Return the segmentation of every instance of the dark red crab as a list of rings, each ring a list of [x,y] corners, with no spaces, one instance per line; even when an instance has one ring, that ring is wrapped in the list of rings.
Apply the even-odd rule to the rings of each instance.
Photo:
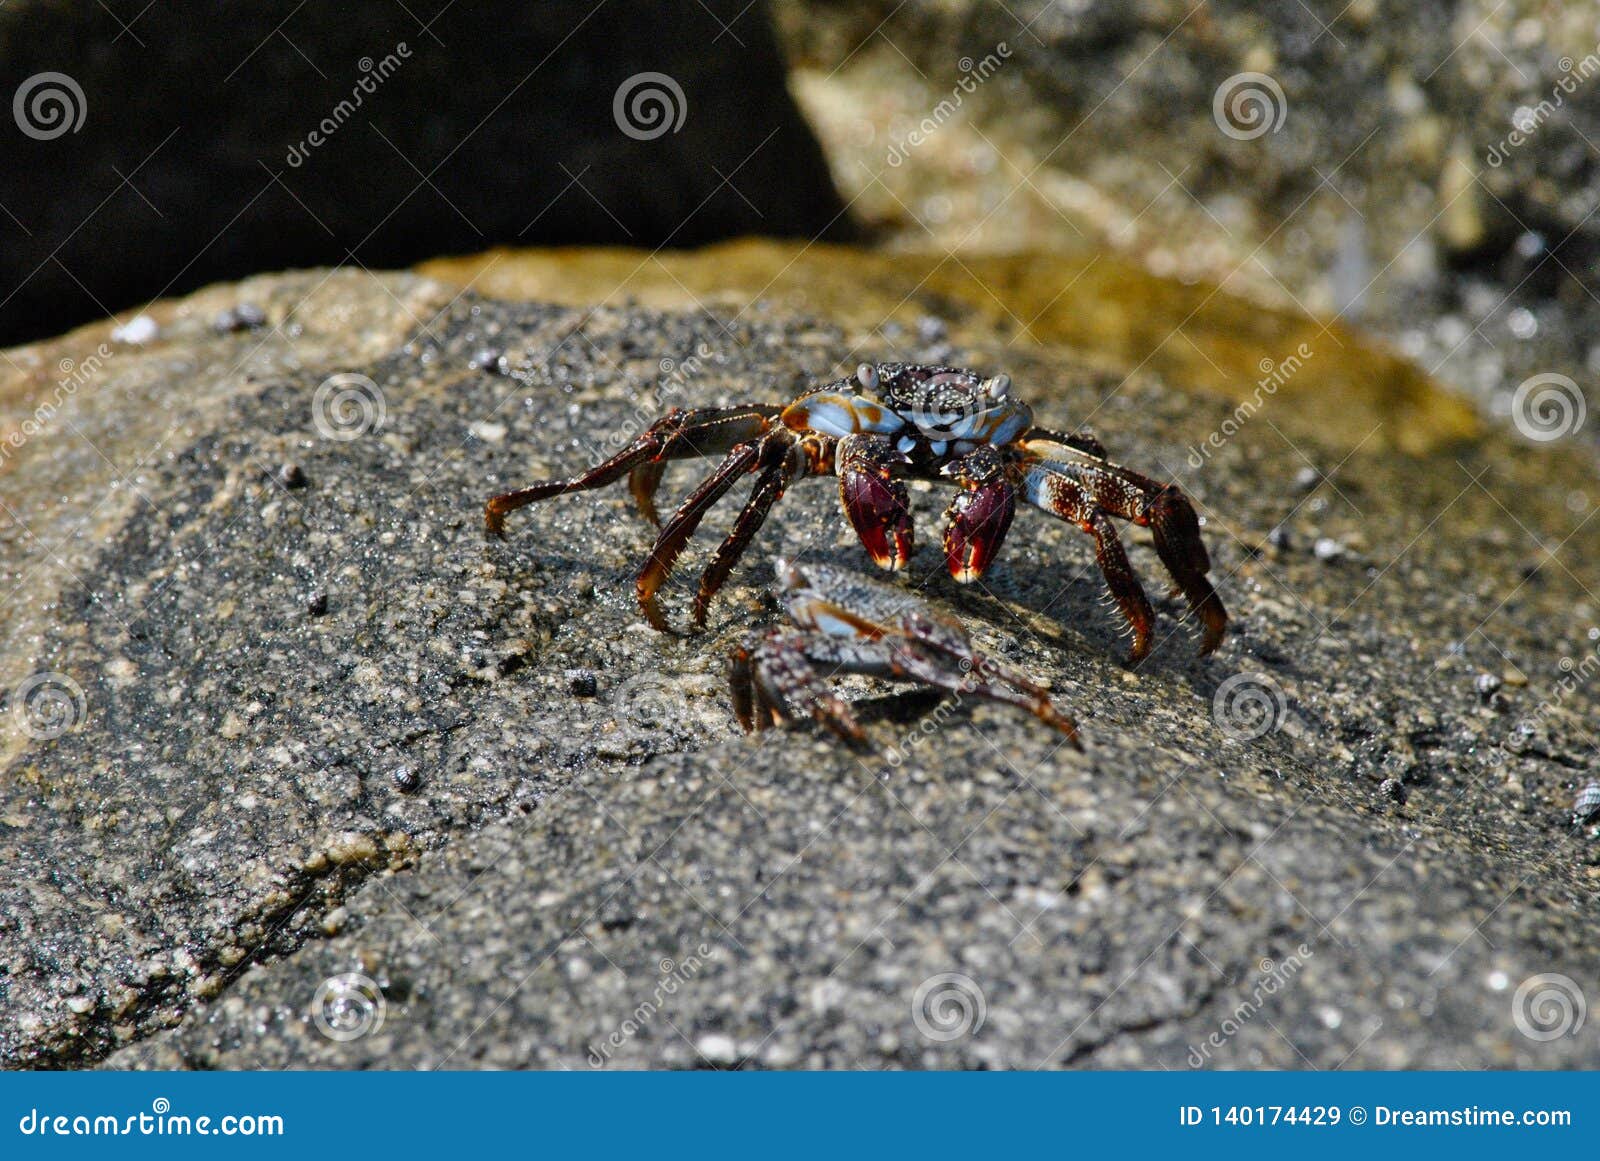
[[[814,387],[786,406],[762,404],[719,408],[673,409],[618,454],[582,474],[494,496],[486,504],[487,533],[502,536],[505,513],[552,496],[604,487],[626,476],[640,512],[660,525],[654,501],[666,464],[672,460],[723,455],[721,463],[666,522],[636,580],[644,616],[659,630],[668,627],[656,596],[679,555],[710,508],[743,477],[755,477],[748,501],[701,577],[693,609],[694,624],[703,626],[710,602],[790,482],[807,476],[837,476],[843,510],[871,558],[886,571],[904,568],[913,550],[913,523],[904,478],[949,482],[959,490],[946,512],[943,545],[949,572],[960,583],[978,579],[994,559],[1011,524],[1019,498],[1079,527],[1094,539],[1098,566],[1133,633],[1132,660],[1149,652],[1154,615],[1111,521],[1114,516],[1151,529],[1157,554],[1202,625],[1201,655],[1213,651],[1224,636],[1228,616],[1206,575],[1210,565],[1194,509],[1175,484],[1162,484],[1110,461],[1094,437],[1034,427],[1030,407],[1012,395],[1010,377],[933,364],[861,364],[854,376]]]

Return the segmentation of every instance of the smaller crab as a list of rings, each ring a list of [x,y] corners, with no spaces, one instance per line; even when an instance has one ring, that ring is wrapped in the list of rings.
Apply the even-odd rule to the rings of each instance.
[[[1054,708],[1046,690],[998,662],[977,653],[961,625],[903,590],[825,565],[792,563],[775,557],[778,596],[797,629],[778,628],[753,636],[730,656],[729,674],[735,715],[746,732],[810,716],[846,740],[861,743],[866,737],[845,702],[827,689],[824,678],[839,672],[893,678],[1021,707],[1066,734],[1074,746],[1079,746],[1076,724]]]

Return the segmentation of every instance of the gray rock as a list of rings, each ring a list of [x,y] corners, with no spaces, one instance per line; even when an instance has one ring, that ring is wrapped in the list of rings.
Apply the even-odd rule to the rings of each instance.
[[[640,623],[630,580],[653,535],[619,489],[516,512],[504,543],[483,542],[481,506],[488,493],[592,461],[667,405],[779,398],[876,350],[846,320],[499,303],[413,277],[314,272],[222,287],[158,310],[159,338],[110,355],[9,458],[4,564],[15,607],[0,655],[12,726],[0,762],[0,1056],[7,1064],[133,1067],[561,1066],[1594,1066],[1593,1037],[1530,1038],[1512,1011],[1533,976],[1598,977],[1591,922],[1596,856],[1569,828],[1596,690],[1565,678],[1551,651],[1589,649],[1580,583],[1554,560],[1524,580],[1529,536],[1583,560],[1597,535],[1562,506],[1587,469],[1569,453],[1515,456],[1498,436],[1416,458],[1335,447],[1284,407],[1186,473],[1184,451],[1233,409],[1138,372],[1119,387],[1060,350],[958,340],[958,359],[1008,368],[1047,422],[1086,416],[1122,462],[1179,479],[1199,501],[1234,632],[1217,657],[1200,662],[1174,602],[1157,599],[1161,643],[1132,671],[1080,534],[1029,511],[984,585],[959,589],[943,575],[931,525],[945,498],[918,492],[924,545],[906,579],[961,616],[981,648],[1046,681],[1084,727],[1081,756],[1027,716],[844,681],[878,748],[859,755],[807,730],[740,736],[721,679],[732,643],[770,621],[764,559],[777,551],[863,566],[825,482],[796,485],[698,634],[654,634]],[[92,358],[105,327],[9,353],[0,414],[11,433],[54,392],[62,358]],[[1277,527],[1359,544],[1366,566],[1327,567],[1309,553],[1256,551]],[[1513,659],[1529,676],[1496,714],[1473,694],[1471,675]],[[1328,504],[1313,514],[1290,487],[1302,454],[1333,469]],[[665,599],[679,626],[715,533],[707,529]],[[210,321],[233,301],[260,303],[271,330],[218,333]],[[1163,592],[1147,538],[1129,536],[1136,567]],[[471,365],[486,345],[505,353],[505,375]],[[285,490],[271,469],[299,463],[308,486]],[[26,697],[36,674],[55,674],[54,698]],[[1374,795],[1392,777],[1409,788],[1404,805]],[[572,671],[595,675],[596,697],[574,696]],[[322,617],[304,609],[313,586],[330,594]],[[670,474],[677,493],[704,468]]]

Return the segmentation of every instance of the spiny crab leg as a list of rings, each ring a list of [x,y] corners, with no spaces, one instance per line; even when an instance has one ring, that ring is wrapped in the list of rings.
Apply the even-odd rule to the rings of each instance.
[[[711,507],[744,475],[751,471],[761,458],[762,446],[756,443],[743,443],[733,448],[714,473],[690,494],[663,527],[636,580],[637,597],[646,619],[656,630],[667,631],[668,623],[657,602],[656,595],[680,554]]]
[[[764,441],[755,470],[759,473],[746,505],[737,518],[733,527],[702,574],[693,607],[693,622],[697,627],[705,624],[711,600],[721,587],[759,529],[798,471],[802,469],[803,455],[790,439],[773,436]]]
[[[728,408],[672,409],[619,453],[587,471],[565,479],[552,480],[489,498],[485,510],[486,534],[502,537],[505,514],[541,500],[567,493],[591,490],[608,485],[642,467],[644,482],[650,481],[651,465],[666,461],[727,452],[739,443],[753,439],[767,432],[781,409],[763,405]],[[635,483],[633,496],[643,509],[654,493],[654,486],[643,487],[646,500],[641,500],[641,488]]]
[[[1130,659],[1136,662],[1149,653],[1153,612],[1107,514],[1151,528],[1156,552],[1203,627],[1200,655],[1209,654],[1221,642],[1228,618],[1206,575],[1210,565],[1193,508],[1176,485],[1165,485],[1055,440],[1031,440],[1026,445],[1024,489],[1030,503],[1077,525],[1095,539],[1097,559],[1111,595],[1131,627],[1135,638]]]

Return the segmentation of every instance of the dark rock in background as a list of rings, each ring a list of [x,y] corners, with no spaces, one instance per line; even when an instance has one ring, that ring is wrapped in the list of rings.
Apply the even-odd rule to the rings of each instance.
[[[840,236],[847,225],[818,147],[790,100],[764,5],[724,0],[670,6],[643,0],[479,4],[374,0],[299,7],[106,0],[102,3],[14,3],[0,10],[0,267],[0,346],[59,332],[144,300],[259,271],[344,263],[391,267],[499,243],[600,242],[682,246],[745,233]],[[623,132],[612,112],[619,85],[646,71],[668,75],[683,93],[634,109],[639,132],[652,132],[682,109],[678,129],[642,141]],[[333,127],[320,146],[310,140],[325,122]]]

